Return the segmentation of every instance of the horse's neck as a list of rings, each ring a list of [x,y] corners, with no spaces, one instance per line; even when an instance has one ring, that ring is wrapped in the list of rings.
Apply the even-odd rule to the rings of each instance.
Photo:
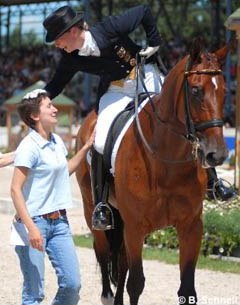
[[[179,112],[184,106],[184,94],[183,90],[184,68],[184,64],[182,63],[177,65],[171,70],[166,78],[159,98],[157,107],[158,107],[161,120],[169,124],[173,124],[176,127],[183,127],[183,123],[179,119]]]

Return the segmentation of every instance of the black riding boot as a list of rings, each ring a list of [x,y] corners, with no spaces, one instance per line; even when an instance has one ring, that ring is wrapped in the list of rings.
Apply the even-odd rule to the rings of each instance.
[[[207,197],[210,199],[218,200],[222,201],[226,201],[234,198],[235,196],[236,198],[236,193],[232,186],[229,186],[229,187],[225,185],[224,184],[222,179],[218,179],[217,174],[215,168],[208,168],[207,171],[208,178],[207,193]]]
[[[95,206],[96,206],[93,213],[92,218],[92,228],[96,230],[108,230],[113,228],[113,218],[111,208],[107,202],[108,198],[108,188],[109,190],[107,175],[108,177],[103,161],[103,156],[93,149],[92,153],[91,168],[91,175],[92,193]]]

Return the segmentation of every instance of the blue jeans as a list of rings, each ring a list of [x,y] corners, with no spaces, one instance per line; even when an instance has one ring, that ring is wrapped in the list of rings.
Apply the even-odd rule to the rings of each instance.
[[[68,221],[66,216],[62,216],[56,220],[46,219],[41,216],[33,217],[35,223],[41,232],[44,239],[44,252],[41,252],[29,246],[16,246],[15,249],[20,261],[21,270],[23,275],[22,305],[38,305],[44,298],[44,257],[46,251],[58,278],[58,290],[54,299],[51,305],[76,305],[79,300],[79,291],[81,286],[80,279],[79,265]]]

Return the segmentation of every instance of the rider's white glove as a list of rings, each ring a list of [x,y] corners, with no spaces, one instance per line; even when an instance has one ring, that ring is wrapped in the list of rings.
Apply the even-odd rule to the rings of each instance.
[[[159,47],[160,46],[156,46],[154,47],[148,46],[148,47],[144,49],[139,52],[139,55],[147,58],[151,57],[152,55],[158,51]]]

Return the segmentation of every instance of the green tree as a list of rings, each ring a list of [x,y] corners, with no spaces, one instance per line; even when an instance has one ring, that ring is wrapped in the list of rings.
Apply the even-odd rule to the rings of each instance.
[[[42,44],[42,39],[39,38],[36,33],[32,28],[31,30],[30,30],[26,33],[24,35],[22,41],[22,45],[27,46],[31,45],[32,46]]]
[[[43,43],[42,42],[38,37],[35,31],[32,29],[27,32],[23,34],[21,32],[19,27],[15,27],[13,31],[11,33],[9,38],[10,44],[10,45],[12,48],[16,48],[20,46],[33,46],[39,44]]]
[[[224,23],[227,17],[226,10],[226,1],[214,0],[151,0],[147,1],[131,0],[124,0],[120,1],[116,0],[90,0],[90,24],[94,23],[103,19],[105,16],[120,13],[130,7],[141,4],[148,4],[151,8],[158,25],[159,30],[163,36],[167,41],[172,39],[182,41],[191,40],[192,38],[200,35],[204,37],[209,44],[219,44],[225,42],[225,30]],[[232,11],[236,10],[239,5],[239,0],[235,0],[231,2]]]

